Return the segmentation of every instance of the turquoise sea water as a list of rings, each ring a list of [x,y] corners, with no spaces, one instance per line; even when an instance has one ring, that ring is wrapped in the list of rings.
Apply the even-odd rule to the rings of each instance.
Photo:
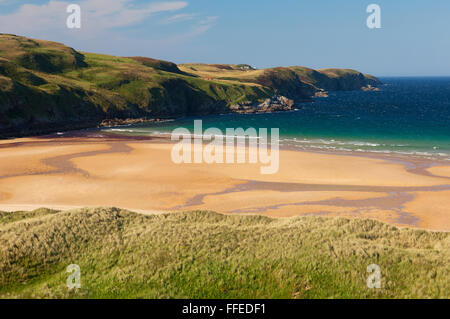
[[[135,135],[152,135],[167,134],[177,127],[185,127],[193,132],[194,119],[203,120],[203,130],[209,127],[216,127],[225,132],[225,128],[280,128],[280,145],[303,149],[333,151],[389,153],[396,153],[450,160],[450,77],[430,78],[381,78],[384,84],[380,91],[366,92],[359,91],[343,92],[330,92],[329,98],[317,98],[315,102],[301,104],[301,110],[266,114],[232,114],[198,117],[188,117],[168,122],[124,127],[110,128],[104,130]]]

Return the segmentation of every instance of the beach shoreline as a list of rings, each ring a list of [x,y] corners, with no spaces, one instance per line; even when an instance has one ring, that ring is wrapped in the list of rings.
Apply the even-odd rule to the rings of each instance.
[[[0,210],[28,210],[40,207],[47,207],[56,209],[101,206],[115,206],[144,213],[166,212],[192,210],[211,210],[228,214],[256,214],[274,217],[285,217],[310,215],[373,218],[398,226],[405,226],[444,231],[449,231],[450,183],[449,164],[442,161],[412,159],[402,156],[385,156],[381,154],[340,154],[332,152],[318,152],[280,148],[280,170],[277,174],[264,176],[259,173],[259,165],[243,164],[175,164],[171,162],[170,151],[173,142],[164,137],[127,136],[95,130],[85,130],[38,137],[0,140]]]

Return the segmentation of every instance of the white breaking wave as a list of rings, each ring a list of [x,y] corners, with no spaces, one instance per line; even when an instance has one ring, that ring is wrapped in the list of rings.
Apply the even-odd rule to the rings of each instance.
[[[279,138],[279,145],[305,150],[332,151],[361,153],[365,152],[383,154],[396,154],[401,155],[414,156],[431,159],[450,160],[450,152],[447,153],[435,145],[428,151],[420,150],[414,150],[414,146],[409,144],[383,143],[378,143],[374,142],[353,140],[347,141],[332,139],[314,138],[310,139],[306,138],[286,137]],[[142,130],[130,128],[110,128],[105,130],[114,132],[131,133],[138,135],[155,136],[171,136],[171,131]],[[194,134],[190,134],[180,135],[186,137],[210,140],[214,137],[226,139],[230,137],[234,138],[243,137],[247,139],[255,139],[259,140],[260,136],[252,136],[224,135],[216,135]],[[396,149],[397,148],[402,148],[402,150]],[[410,148],[409,150],[404,148]]]

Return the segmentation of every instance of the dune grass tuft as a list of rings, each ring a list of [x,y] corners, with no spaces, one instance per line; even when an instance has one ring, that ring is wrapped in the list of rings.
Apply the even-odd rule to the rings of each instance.
[[[260,216],[233,216],[201,211],[152,215],[143,215],[115,208],[88,208],[60,212],[42,209],[32,212],[0,213],[0,298],[450,298],[449,276],[450,238],[448,233],[398,228],[373,220],[312,217],[298,217],[286,219],[272,219]],[[380,265],[382,288],[370,290],[365,283],[369,274],[365,270],[370,263]],[[66,269],[72,263],[81,267],[81,288],[71,290],[66,287],[67,274]]]

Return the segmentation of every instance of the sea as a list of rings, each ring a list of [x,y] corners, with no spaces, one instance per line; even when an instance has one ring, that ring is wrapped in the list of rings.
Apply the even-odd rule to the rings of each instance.
[[[387,154],[397,154],[450,161],[450,77],[380,77],[383,84],[378,91],[347,91],[329,92],[329,97],[317,98],[312,102],[299,104],[300,108],[294,111],[257,114],[230,114],[188,117],[163,122],[107,128],[103,131],[129,135],[168,135],[175,129],[181,127],[188,128],[193,134],[194,120],[202,120],[203,130],[212,127],[218,128],[224,132],[229,128],[269,128],[279,128],[279,144],[289,148],[312,151]]]

